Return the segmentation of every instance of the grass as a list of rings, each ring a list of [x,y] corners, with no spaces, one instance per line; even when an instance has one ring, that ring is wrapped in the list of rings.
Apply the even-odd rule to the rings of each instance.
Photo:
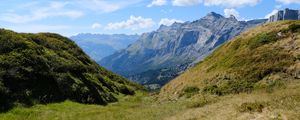
[[[154,120],[161,119],[165,117],[170,116],[179,111],[185,108],[180,101],[179,103],[169,102],[160,103],[156,101],[154,96],[147,96],[144,94],[140,93],[135,96],[124,96],[120,97],[120,101],[115,103],[108,104],[107,106],[95,105],[89,105],[81,104],[69,101],[64,101],[66,102],[44,105],[36,105],[30,108],[23,108],[21,107],[15,108],[6,113],[0,114],[0,119],[3,120],[49,120],[53,119],[76,120],[80,120],[84,119],[99,120],[99,119],[103,120],[142,120],[140,119],[149,120]]]
[[[176,120],[188,120],[192,119],[199,120],[207,120],[205,119],[212,120],[218,119],[227,120],[246,120],[253,119],[264,120],[287,119],[296,120],[300,119],[300,92],[299,94],[300,86],[300,81],[296,80],[292,80],[287,83],[287,88],[277,89],[271,92],[267,92],[263,90],[256,90],[251,93],[247,93],[233,94],[222,96],[211,96],[212,98],[207,100],[213,102],[207,103],[203,106],[197,107],[199,106],[190,106],[190,109],[186,109],[180,112],[173,116],[171,116],[167,119]],[[195,96],[192,98],[200,98]]]
[[[5,113],[0,113],[0,120],[53,120],[57,119],[70,120],[80,120],[84,119],[93,120],[161,120],[165,119],[168,120],[189,120],[193,119],[197,120],[199,119],[203,120],[208,119],[222,119],[226,120],[239,119],[296,119],[300,119],[300,94],[300,80],[290,80],[285,82],[286,88],[274,89],[271,93],[264,90],[256,90],[251,93],[231,94],[229,95],[219,96],[207,94],[196,94],[187,99],[188,98],[183,97],[179,99],[171,101],[162,101],[158,99],[156,95],[150,95],[138,92],[136,96],[119,96],[119,102],[111,103],[106,106],[81,104],[69,101],[45,105],[36,105],[29,108],[17,107]]]

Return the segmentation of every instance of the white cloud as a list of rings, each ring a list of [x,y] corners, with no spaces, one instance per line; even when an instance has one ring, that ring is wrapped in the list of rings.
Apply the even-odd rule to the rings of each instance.
[[[266,19],[271,18],[269,17],[275,14],[279,12],[277,11],[279,10],[275,9],[273,11],[265,16]]]
[[[160,20],[159,25],[164,25],[169,26],[176,22],[181,23],[185,22],[181,20],[173,19],[164,18]]]
[[[201,0],[172,0],[172,4],[175,6],[188,6],[197,5],[197,4],[201,3]]]
[[[109,23],[105,28],[105,29],[110,30],[127,29],[135,30],[149,28],[153,27],[155,24],[155,22],[150,18],[144,18],[140,16],[130,16],[130,18],[128,20],[115,23]]]
[[[83,14],[83,12],[75,10],[73,10],[65,9],[65,6],[69,3],[63,2],[52,2],[48,5],[50,6],[40,7],[36,7],[30,8],[33,6],[26,6],[29,8],[23,8],[26,9],[30,9],[29,14],[18,14],[13,12],[0,15],[0,21],[3,21],[13,23],[25,23],[40,20],[51,17],[62,17],[77,18],[82,16]]]
[[[240,16],[239,12],[234,9],[224,9],[224,16],[226,17],[230,17],[232,15],[236,17],[238,20],[240,17]]]
[[[167,4],[167,0],[153,0],[151,4],[147,5],[147,7],[159,6],[166,5]]]
[[[260,2],[262,0],[203,0],[204,4],[204,5],[209,6],[223,6],[229,8],[241,7],[246,6],[253,6]]]
[[[132,5],[141,2],[141,0],[127,0],[122,1],[108,0],[78,0],[76,4],[80,6],[78,7],[81,7],[92,10],[99,13],[108,13],[116,11],[126,7],[130,5]]]
[[[94,29],[101,28],[103,26],[99,23],[95,23],[93,24],[92,24],[91,28]]]
[[[284,4],[292,4],[293,3],[300,4],[300,0],[277,0],[275,1],[280,2]]]

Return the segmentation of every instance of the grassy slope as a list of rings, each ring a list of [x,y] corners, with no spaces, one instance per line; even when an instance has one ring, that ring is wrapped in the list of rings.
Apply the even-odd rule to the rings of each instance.
[[[121,97],[119,102],[110,104],[106,106],[94,105],[87,105],[66,101],[62,103],[58,103],[45,105],[36,105],[30,108],[15,108],[8,112],[0,114],[0,120],[49,120],[53,119],[76,120],[88,119],[93,120],[160,120],[164,119],[169,120],[187,120],[220,119],[224,120],[241,119],[239,120],[254,119],[262,120],[269,119],[279,120],[282,119],[297,120],[300,116],[298,113],[300,112],[300,81],[290,81],[293,83],[287,84],[286,88],[270,92],[260,91],[256,91],[250,94],[242,93],[242,94],[222,96],[196,95],[189,99],[180,99],[176,101],[157,101],[155,96],[150,96],[139,94],[136,96],[131,96]],[[263,105],[263,107],[257,107],[253,104]],[[242,104],[251,104],[246,107]]]
[[[112,103],[106,106],[94,105],[88,105],[80,104],[68,101],[61,103],[45,105],[37,105],[30,108],[16,108],[6,113],[0,115],[0,119],[7,120],[19,120],[28,119],[32,120],[51,119],[63,119],[76,120],[89,119],[100,120],[98,119],[105,120],[116,120],[120,119],[129,120],[137,120],[148,119],[155,120],[163,118],[161,117],[169,116],[178,111],[182,110],[182,105],[178,104],[175,104],[171,102],[163,104],[156,103],[155,97],[151,96],[146,96],[140,93],[135,96],[125,96],[120,97],[120,101],[116,103]]]
[[[299,67],[300,63],[299,59],[300,53],[299,51],[300,47],[300,33],[288,26],[297,24],[296,26],[300,24],[300,21],[282,21],[284,22],[271,23],[260,26],[242,34],[231,41],[225,44],[218,49],[211,55],[202,62],[187,71],[172,81],[162,88],[160,95],[163,98],[171,99],[176,98],[182,94],[186,88],[199,88],[201,93],[207,93],[219,95],[234,94],[244,92],[250,92],[256,89],[263,88],[269,88],[280,84],[285,80],[299,78]]]
[[[0,111],[9,109],[20,104],[30,106],[39,103],[46,103],[59,102],[68,99],[82,103],[105,104],[116,101],[115,94],[126,94],[130,95],[134,94],[134,89],[138,88],[138,85],[105,69],[92,60],[73,42],[67,38],[64,37],[57,34],[48,33],[30,34],[13,32],[8,30],[0,29],[0,107]]]

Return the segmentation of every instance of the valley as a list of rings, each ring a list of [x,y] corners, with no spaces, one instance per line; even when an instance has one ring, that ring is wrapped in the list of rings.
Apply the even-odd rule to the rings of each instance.
[[[26,1],[12,0],[3,2],[0,6],[0,120],[300,120],[300,12],[299,8],[300,2],[296,0],[242,0],[238,1],[214,0],[132,0],[128,1],[114,0],[78,0],[74,1],[60,0]]]
[[[115,96],[118,101],[111,102],[104,106],[78,103],[73,100],[68,100],[56,103],[43,104],[38,104],[31,107],[18,106],[13,108],[7,112],[0,113],[0,118],[4,120],[43,119],[101,119],[114,120],[118,119],[131,120],[141,120],[139,119],[152,120],[162,119],[169,120],[218,119],[236,119],[240,120],[249,119],[295,119],[299,118],[300,104],[300,82],[298,76],[298,60],[300,44],[300,21],[280,21],[282,22],[269,23],[259,26],[243,33],[220,47],[205,59],[194,67],[189,69],[185,72],[162,88],[159,93],[148,93],[141,90],[135,90],[135,95],[120,94]],[[239,57],[240,54],[245,57]]]

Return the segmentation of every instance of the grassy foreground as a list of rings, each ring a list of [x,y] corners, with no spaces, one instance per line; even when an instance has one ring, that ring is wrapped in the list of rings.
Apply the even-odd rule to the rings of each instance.
[[[294,80],[295,81],[290,81],[280,88],[271,91],[262,89],[263,90],[258,90],[251,93],[245,93],[222,96],[204,95],[197,94],[189,98],[183,97],[173,101],[158,101],[155,95],[147,95],[139,93],[137,96],[126,96],[120,97],[120,102],[112,103],[106,106],[96,105],[88,105],[67,101],[59,103],[44,105],[36,105],[30,108],[26,108],[18,107],[13,109],[6,113],[0,113],[0,120],[51,120],[55,119],[62,120],[80,120],[84,119],[93,120],[164,120],[162,119],[171,120],[182,120],[215,119],[231,120],[234,119],[246,120],[251,119],[266,120],[285,120],[283,119],[295,120],[300,119],[300,81]]]
[[[135,96],[129,96],[121,97],[120,101],[116,103],[112,103],[106,106],[96,105],[89,105],[81,104],[69,101],[66,101],[61,103],[57,103],[45,105],[36,105],[30,108],[15,108],[6,113],[0,114],[0,119],[3,120],[46,120],[58,119],[59,120],[80,120],[84,119],[101,120],[120,120],[118,119],[127,120],[133,120],[150,119],[155,120],[160,119],[167,116],[170,116],[177,112],[181,110],[183,105],[175,103],[170,102],[168,103],[162,104],[155,102],[155,97],[151,96],[150,97],[140,93]]]

